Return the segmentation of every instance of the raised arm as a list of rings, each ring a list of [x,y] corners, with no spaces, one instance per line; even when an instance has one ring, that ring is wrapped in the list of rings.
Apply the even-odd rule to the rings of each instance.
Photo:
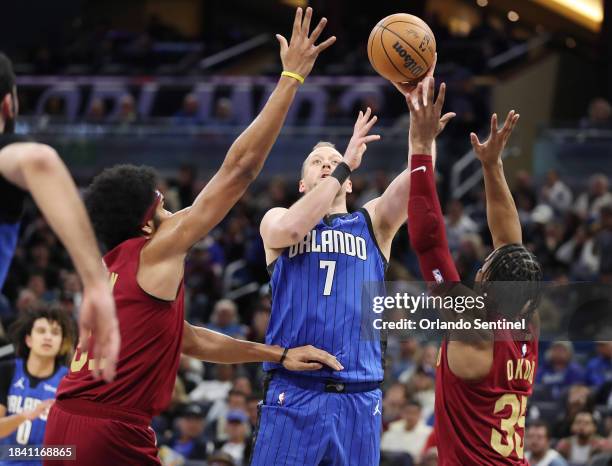
[[[249,185],[259,173],[280,131],[299,85],[297,77],[281,76],[277,85],[261,112],[251,124],[232,144],[220,169],[197,197],[192,206],[182,211],[166,223],[166,227],[155,235],[151,245],[146,248],[149,263],[155,263],[178,255],[182,257],[192,246],[220,222],[244,193]],[[308,7],[302,20],[302,8],[297,8],[290,44],[282,35],[277,35],[280,45],[280,54],[284,71],[305,79],[312,69],[317,56],[335,41],[335,37],[331,37],[317,46],[315,43],[325,26],[327,19],[323,18],[309,36],[312,9]]]
[[[436,189],[434,168],[431,149],[438,132],[440,117],[445,95],[445,83],[441,84],[438,98],[434,101],[434,79],[430,77],[421,83],[413,94],[407,97],[411,117],[409,134],[411,151],[410,158],[410,186],[408,206],[408,227],[411,245],[417,255],[424,280],[431,282],[456,282],[460,279],[448,247],[444,221]]]
[[[185,322],[184,327],[182,346],[182,353],[203,361],[225,364],[234,364],[254,362],[269,362],[282,363],[287,370],[306,371],[319,370],[325,365],[335,370],[342,370],[343,368],[335,357],[324,351],[310,346],[305,346],[286,350],[279,346],[272,346],[233,338],[201,327],[197,327]]]
[[[398,175],[379,198],[373,199],[364,206],[369,212],[377,238],[377,242],[387,257],[390,255],[391,243],[399,228],[406,222],[407,216],[406,206],[410,191],[410,154],[413,153],[409,136],[408,145],[407,169]],[[416,90],[416,86],[405,83],[392,83],[406,100]],[[446,125],[456,114],[451,112],[446,114],[440,118],[438,128],[437,135],[442,131]],[[426,74],[426,78],[433,78],[437,61],[437,53],[434,62]],[[435,138],[431,147],[432,163],[435,167],[436,153]]]
[[[338,175],[335,171],[331,175],[324,179],[315,187],[288,209],[280,208],[275,208],[268,211],[262,220],[260,230],[266,249],[281,249],[291,246],[304,237],[328,211],[341,186]],[[367,143],[380,139],[380,135],[367,135],[377,120],[376,116],[371,117],[371,109],[367,108],[365,114],[360,111],[354,127],[354,133],[348,145],[342,161],[351,172],[357,169],[367,148]],[[346,169],[340,166],[339,170]]]
[[[4,147],[0,152],[0,175],[10,182],[30,192],[35,202],[51,227],[67,249],[84,286],[84,296],[79,318],[80,333],[83,347],[87,348],[99,358],[104,357],[107,362],[103,371],[104,378],[109,382],[114,376],[120,340],[114,302],[106,273],[90,221],[71,176],[55,150],[46,145],[33,143],[15,143]],[[89,335],[94,335],[93,348],[89,348]],[[95,376],[101,375],[96,371]]]
[[[508,244],[522,244],[522,233],[518,213],[504,174],[502,158],[502,153],[511,134],[518,121],[520,115],[511,110],[508,115],[502,129],[498,131],[497,113],[491,117],[491,132],[487,140],[481,144],[475,132],[470,134],[471,142],[477,157],[481,162],[484,176],[488,226],[491,233],[495,249]]]

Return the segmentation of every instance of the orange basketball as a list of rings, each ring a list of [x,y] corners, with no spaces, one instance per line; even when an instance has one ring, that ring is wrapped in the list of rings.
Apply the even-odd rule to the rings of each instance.
[[[415,84],[424,77],[434,60],[436,49],[436,41],[433,33],[427,24],[417,16],[403,13],[399,13],[384,17],[373,29],[368,40],[368,57],[374,69],[383,77],[394,82],[407,82],[411,84]]]

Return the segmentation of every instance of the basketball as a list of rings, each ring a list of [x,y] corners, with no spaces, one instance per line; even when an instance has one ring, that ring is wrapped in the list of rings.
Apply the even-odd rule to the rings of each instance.
[[[424,77],[434,60],[436,51],[436,41],[433,33],[427,24],[417,16],[403,13],[398,13],[386,17],[377,23],[370,34],[367,47],[369,60],[374,69],[383,77],[394,82],[404,82],[415,84]]]

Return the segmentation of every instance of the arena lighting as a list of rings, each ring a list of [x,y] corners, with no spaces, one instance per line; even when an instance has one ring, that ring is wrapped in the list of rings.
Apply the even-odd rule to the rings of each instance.
[[[519,15],[516,11],[510,10],[507,15],[509,21],[510,20],[512,22],[516,22],[520,19]]]
[[[477,0],[476,2],[478,6],[482,7],[486,7],[488,4],[488,0]]]
[[[557,12],[596,32],[600,30],[603,19],[603,0],[532,0]]]

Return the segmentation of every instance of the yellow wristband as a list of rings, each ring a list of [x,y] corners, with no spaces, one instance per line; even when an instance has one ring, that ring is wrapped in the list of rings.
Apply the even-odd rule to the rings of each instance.
[[[295,79],[301,84],[303,84],[305,79],[305,78],[300,75],[299,74],[287,71],[283,71],[281,74],[281,76],[285,76],[290,77]]]

